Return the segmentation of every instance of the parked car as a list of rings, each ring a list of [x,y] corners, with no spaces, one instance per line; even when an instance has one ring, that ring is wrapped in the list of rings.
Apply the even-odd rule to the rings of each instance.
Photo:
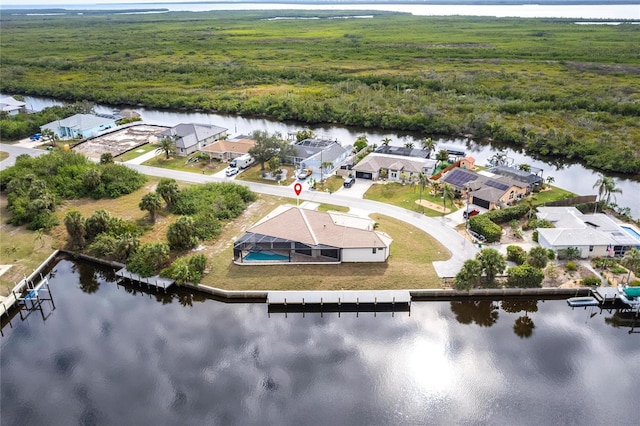
[[[297,178],[301,180],[303,180],[312,175],[312,169],[303,169],[297,174]]]
[[[39,133],[37,133],[33,135],[29,138],[31,139],[29,140],[36,141],[41,139],[41,134]]]
[[[467,219],[476,215],[480,214],[479,210],[475,209],[472,210],[467,212],[468,211],[464,211],[463,214],[463,218],[466,219]]]
[[[230,167],[225,170],[225,175],[228,177],[234,176],[234,175],[238,174],[239,171],[238,168],[237,168]]]
[[[346,177],[348,178],[345,178],[343,185],[346,188],[350,188],[355,182],[355,178],[351,177]]]

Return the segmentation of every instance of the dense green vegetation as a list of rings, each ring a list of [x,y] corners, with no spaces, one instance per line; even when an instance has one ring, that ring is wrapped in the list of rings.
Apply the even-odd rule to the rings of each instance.
[[[93,107],[93,104],[89,102],[76,102],[76,103],[59,106],[48,107],[36,113],[30,114],[23,113],[13,116],[9,116],[4,113],[0,114],[0,139],[4,141],[20,139],[36,133],[40,133],[40,126],[57,120],[61,120],[72,115],[80,113],[89,113]]]
[[[352,125],[451,135],[466,134],[494,139],[538,154],[567,157],[604,171],[636,173],[640,170],[640,123],[640,28],[636,25],[575,25],[571,20],[463,17],[428,17],[375,12],[372,19],[267,20],[276,16],[345,16],[346,12],[265,11],[217,12],[95,16],[2,16],[0,88],[3,92],[50,96],[66,100],[88,100],[114,104],[194,109],[291,119],[310,123],[335,122]]]
[[[115,198],[133,192],[142,186],[146,180],[144,176],[126,166],[114,164],[96,164],[82,155],[71,151],[56,150],[48,155],[33,157],[25,154],[17,157],[15,165],[0,171],[0,191],[7,193],[8,209],[11,214],[8,222],[15,225],[27,224],[27,228],[32,230],[48,229],[57,224],[57,220],[53,214],[60,200],[87,197],[98,198]]]

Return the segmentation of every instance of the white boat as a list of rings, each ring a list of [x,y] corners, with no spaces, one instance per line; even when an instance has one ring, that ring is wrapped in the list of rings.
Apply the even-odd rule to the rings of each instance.
[[[575,307],[597,306],[600,304],[598,300],[593,297],[574,297],[567,299],[568,306]]]

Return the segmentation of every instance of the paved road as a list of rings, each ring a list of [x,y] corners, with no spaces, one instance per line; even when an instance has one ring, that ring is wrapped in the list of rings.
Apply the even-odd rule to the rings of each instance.
[[[303,184],[303,190],[299,197],[301,201],[309,201],[317,203],[326,203],[350,207],[361,213],[380,213],[401,220],[414,226],[431,235],[450,251],[452,256],[449,260],[433,262],[435,270],[440,277],[453,277],[460,269],[465,260],[473,258],[479,249],[467,240],[451,227],[457,223],[448,217],[436,218],[429,217],[398,207],[374,201],[361,199],[359,191],[341,190],[332,194],[310,190]],[[181,181],[196,183],[219,182],[235,181],[227,177],[212,176],[127,163],[122,163],[144,174],[152,176],[170,178]],[[278,186],[240,181],[234,182],[247,186],[254,192],[276,196],[295,198],[295,194],[291,186]],[[42,155],[44,151],[15,147],[10,145],[0,144],[0,150],[9,152],[12,156],[27,153],[34,155]],[[0,168],[8,167],[11,157],[0,163]]]

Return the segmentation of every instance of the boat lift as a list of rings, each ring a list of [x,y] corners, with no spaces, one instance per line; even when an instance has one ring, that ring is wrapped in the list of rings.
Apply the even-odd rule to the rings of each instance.
[[[27,280],[26,278],[11,291],[16,299],[21,320],[23,321],[33,313],[37,311],[41,314],[43,321],[47,319],[55,309],[55,305],[49,285],[48,278],[40,275],[40,281],[35,285]],[[43,305],[46,300],[50,308],[46,314]],[[19,294],[16,289],[23,289]]]

